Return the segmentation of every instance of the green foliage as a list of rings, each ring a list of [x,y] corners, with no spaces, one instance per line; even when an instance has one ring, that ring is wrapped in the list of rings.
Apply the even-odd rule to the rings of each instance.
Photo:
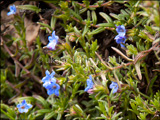
[[[42,10],[37,7],[33,5],[20,5],[17,7],[24,10],[27,10],[36,11],[34,12],[38,13]]]
[[[90,1],[84,0],[80,3],[77,1],[54,1],[44,0],[51,8],[56,8],[49,19],[43,21],[43,19],[36,22],[40,27],[40,32],[34,41],[32,47],[28,45],[26,38],[25,15],[20,16],[16,13],[13,20],[10,24],[14,26],[17,37],[12,36],[6,32],[3,32],[2,36],[3,40],[1,50],[1,94],[3,97],[1,101],[1,119],[21,120],[26,119],[31,119],[36,120],[41,119],[72,120],[90,120],[94,119],[113,120],[123,120],[138,119],[140,120],[153,119],[157,120],[160,112],[160,100],[159,81],[160,77],[159,70],[160,59],[158,46],[159,40],[159,16],[158,11],[159,5],[157,1],[137,1],[133,0],[125,1],[114,1],[104,2],[100,0],[91,5]],[[45,70],[53,70],[56,72],[55,77],[60,86],[59,95],[57,98],[54,94],[48,96],[42,84],[41,80],[45,75]],[[116,25],[124,25],[126,29],[126,37],[125,48],[120,48],[114,39],[116,35]],[[56,33],[60,38],[55,50],[50,50],[43,47],[46,43],[48,36],[50,36],[54,29]],[[33,105],[33,107],[26,113],[20,113],[17,109],[16,105],[24,100]],[[41,15],[41,8],[34,5],[19,5],[16,9],[28,10],[34,12],[34,14]],[[83,90],[88,86],[86,82],[88,78],[91,74],[94,85],[89,94]],[[109,89],[111,82],[117,82],[119,88],[117,92],[113,94],[113,90]],[[113,7],[115,4],[123,6],[118,8]],[[121,13],[114,12],[118,10]]]

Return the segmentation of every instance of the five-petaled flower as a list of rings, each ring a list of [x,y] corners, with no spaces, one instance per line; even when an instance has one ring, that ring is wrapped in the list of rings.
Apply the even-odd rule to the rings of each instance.
[[[10,12],[7,13],[8,16],[12,14],[16,14],[16,9],[15,5],[11,6],[10,7]]]
[[[94,84],[92,80],[92,76],[90,75],[88,80],[87,78],[87,86],[84,91],[87,92],[88,92],[88,90],[92,89]]]
[[[51,50],[55,50],[55,47],[58,42],[59,37],[55,35],[55,31],[53,31],[52,34],[52,36],[48,36],[49,43],[47,44],[49,45],[45,46]]]
[[[31,104],[27,104],[26,100],[23,100],[22,103],[17,105],[17,107],[20,113],[27,113],[28,112],[28,108],[29,109],[33,106]]]
[[[116,26],[116,30],[118,34],[115,38],[116,42],[122,46],[120,47],[126,47],[121,43],[125,43],[126,39],[125,33],[126,35],[126,30],[124,25],[118,25],[120,26]]]
[[[119,35],[124,36],[126,34],[126,30],[124,25],[118,25],[120,26],[116,26],[116,30]]]
[[[54,82],[51,82],[51,83],[47,85],[46,90],[47,88],[47,93],[48,95],[55,94],[57,96],[59,96],[59,92],[60,86]]]
[[[111,88],[109,89],[113,89],[113,93],[116,93],[118,89],[118,85],[117,82],[112,82],[109,87]]]
[[[125,43],[126,39],[126,37],[125,36],[117,35],[115,38],[117,43],[121,45],[121,47],[126,47],[121,43]]]
[[[50,73],[47,69],[45,73],[46,75],[46,76],[42,78],[43,86],[43,87],[47,87],[50,83],[51,85],[51,82],[56,82],[56,79],[54,78],[55,72],[53,70],[51,74]]]

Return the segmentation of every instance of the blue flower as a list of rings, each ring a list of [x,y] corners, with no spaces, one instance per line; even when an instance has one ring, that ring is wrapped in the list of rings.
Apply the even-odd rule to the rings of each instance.
[[[120,26],[116,26],[116,30],[119,35],[124,36],[126,34],[126,30],[124,25],[118,25]]]
[[[119,43],[121,46],[122,47],[126,47],[121,43],[125,43],[126,39],[126,37],[121,35],[117,35],[115,38],[118,45]]]
[[[54,78],[55,72],[53,71],[50,75],[50,73],[47,69],[45,73],[46,75],[46,76],[42,78],[43,86],[43,87],[47,87],[50,83],[51,85],[51,82],[56,82],[56,79]]]
[[[47,93],[48,95],[55,94],[57,96],[59,96],[59,92],[60,86],[54,82],[51,82],[51,83],[47,85],[46,90],[47,88]]]
[[[55,31],[53,31],[52,34],[53,35],[48,37],[49,42],[47,46],[46,47],[52,50],[54,50],[56,45],[58,42],[59,37],[55,35]]]
[[[87,91],[90,89],[92,89],[94,84],[92,81],[92,76],[90,75],[88,80],[87,78],[87,86],[84,91],[86,92]]]
[[[15,5],[11,6],[10,7],[10,12],[7,13],[8,16],[12,14],[15,14],[16,13],[16,9]]]
[[[118,85],[117,82],[112,82],[109,87],[111,89],[113,89],[113,93],[116,93],[118,89]]]
[[[28,108],[29,109],[33,106],[31,104],[27,104],[25,99],[24,101],[23,99],[22,103],[17,105],[17,107],[20,113],[24,113],[22,112],[27,113],[28,112]]]

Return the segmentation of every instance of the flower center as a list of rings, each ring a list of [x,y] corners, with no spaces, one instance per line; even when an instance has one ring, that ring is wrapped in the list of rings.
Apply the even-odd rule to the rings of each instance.
[[[124,32],[124,30],[122,29],[120,29],[120,32]]]
[[[55,86],[54,84],[53,89],[56,89],[56,85]]]
[[[21,109],[24,109],[25,107],[26,106],[21,106]]]

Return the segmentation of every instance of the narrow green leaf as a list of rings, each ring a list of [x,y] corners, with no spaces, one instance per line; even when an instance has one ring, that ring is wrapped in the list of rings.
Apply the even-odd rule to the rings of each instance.
[[[56,20],[58,20],[53,16],[52,15],[51,22],[51,28],[54,29],[56,24]]]
[[[95,11],[92,11],[91,15],[92,13],[92,17],[93,23],[95,25],[97,22],[97,17]]]
[[[116,19],[119,19],[119,16],[113,13],[110,13],[110,17],[111,16]]]
[[[14,120],[16,120],[14,118],[7,113],[1,109],[1,112],[6,115],[9,119]]]
[[[88,8],[84,8],[79,11],[80,14],[84,13],[87,9]]]
[[[101,23],[96,25],[99,25],[97,26],[104,27],[114,27],[116,26],[112,23]]]
[[[41,9],[33,5],[20,5],[17,7],[21,9],[35,11],[37,13],[38,13],[42,10]]]
[[[105,13],[103,12],[98,13],[109,23],[112,23],[113,22],[111,18]]]
[[[81,21],[82,21],[82,19],[80,15],[72,10],[73,9],[69,9],[70,15],[72,15]]]
[[[105,30],[105,28],[104,27],[100,27],[96,29],[91,32],[87,33],[90,35],[98,34],[99,33]]]
[[[39,101],[43,106],[45,108],[49,108],[49,104],[43,97],[36,95],[32,96]]]
[[[41,24],[39,25],[49,28],[52,32],[52,28],[47,24],[39,22],[37,22],[37,24]]]
[[[48,120],[54,116],[56,114],[55,111],[53,111],[50,113],[45,115],[44,119]]]

